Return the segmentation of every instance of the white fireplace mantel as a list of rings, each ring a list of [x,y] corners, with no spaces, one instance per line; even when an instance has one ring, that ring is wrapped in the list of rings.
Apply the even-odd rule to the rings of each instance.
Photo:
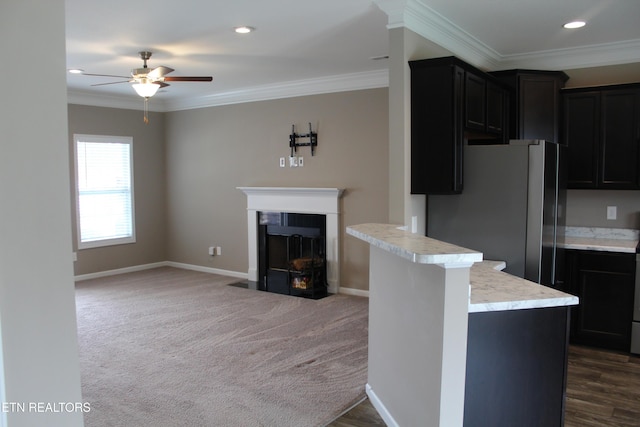
[[[338,293],[340,277],[339,238],[339,200],[345,190],[336,188],[308,188],[286,187],[236,187],[247,195],[248,238],[249,260],[248,278],[252,281],[258,281],[258,231],[257,212],[276,212],[321,214],[326,216],[326,255],[328,292],[333,293]]]

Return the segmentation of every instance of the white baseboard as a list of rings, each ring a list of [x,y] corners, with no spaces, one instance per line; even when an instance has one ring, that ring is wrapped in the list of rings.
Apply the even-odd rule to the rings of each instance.
[[[146,270],[166,266],[166,262],[157,262],[159,263],[154,263],[135,266],[128,267],[117,269],[98,272],[75,276],[75,281],[79,281],[98,278],[128,273]]]
[[[167,261],[160,262],[147,264],[117,269],[98,272],[75,276],[75,281],[79,281],[104,277],[140,271],[162,267],[171,267],[209,273],[235,277],[247,280],[248,274],[244,273],[194,265]]]
[[[169,261],[160,262],[147,264],[117,269],[80,275],[75,276],[75,281],[79,281],[104,277],[140,271],[167,266],[177,268],[208,273],[212,274],[216,274],[248,280],[249,274],[245,273],[184,263]],[[369,298],[369,291],[353,288],[343,287],[339,287],[338,292],[340,294],[363,297]]]
[[[244,273],[233,271],[196,265],[181,263],[170,261],[166,261],[164,264],[167,266],[189,270],[221,275],[239,278],[241,279],[248,280],[248,273]]]
[[[340,294],[342,294],[354,296],[364,297],[368,298],[369,296],[369,291],[367,290],[362,290],[353,288],[343,287],[339,287],[338,292]]]
[[[368,383],[366,385],[366,393],[371,403],[388,427],[399,427],[399,425],[391,415]]]

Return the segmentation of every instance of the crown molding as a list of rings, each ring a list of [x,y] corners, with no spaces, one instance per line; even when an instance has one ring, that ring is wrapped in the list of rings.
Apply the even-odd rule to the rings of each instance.
[[[329,76],[325,77],[286,82],[275,84],[244,88],[239,90],[196,97],[186,99],[168,100],[167,105],[167,111],[174,111],[207,107],[268,100],[328,93],[388,87],[389,83],[388,69],[381,69],[372,71]]]
[[[565,70],[640,62],[640,39],[620,42],[586,46],[577,48],[561,49],[502,56],[499,65],[499,69],[525,68],[536,69]]]
[[[502,55],[478,40],[426,5],[420,0],[374,0],[380,9],[388,15],[388,28],[404,27],[450,51],[454,55],[480,68],[492,70],[519,68],[562,70],[628,63],[640,62],[640,40],[634,40],[573,48],[552,50],[512,55]]]
[[[500,62],[500,55],[493,49],[478,40],[437,12],[429,7],[419,0],[375,0],[376,4],[388,15],[388,22],[387,29],[404,27],[450,51],[455,55],[481,68],[493,69],[497,67]]]
[[[166,112],[242,103],[337,92],[388,87],[389,83],[388,69],[382,69],[366,72],[345,74],[266,85],[246,88],[234,91],[181,99],[149,100],[149,111]],[[139,97],[119,96],[99,94],[84,91],[68,90],[68,103],[75,104],[141,110],[142,102]]]

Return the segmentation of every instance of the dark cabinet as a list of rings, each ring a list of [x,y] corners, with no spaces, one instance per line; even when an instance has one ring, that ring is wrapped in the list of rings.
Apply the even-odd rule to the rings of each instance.
[[[465,75],[465,100],[464,104],[465,110],[465,128],[483,131],[486,127],[486,80],[480,76],[467,72]]]
[[[568,188],[597,188],[598,178],[599,134],[598,130],[599,116],[599,100],[600,96],[598,92],[578,92],[563,94],[564,114],[564,141],[568,146],[567,156],[571,160],[567,162]]]
[[[564,111],[563,139],[568,146],[568,188],[605,189],[640,189],[640,151],[638,146],[640,142],[640,84],[611,86],[603,88],[573,89],[566,89],[562,92]]]
[[[618,253],[594,251],[567,250],[567,291],[579,297],[581,303],[571,309],[571,342],[605,348],[626,351],[630,351],[631,323],[632,325],[635,272],[635,254]]]
[[[462,168],[462,149],[465,141],[489,141],[493,143],[505,143],[506,104],[507,90],[489,75],[454,57],[409,61],[411,72],[411,194],[454,194],[462,192],[463,183]]]
[[[493,83],[487,81],[486,92],[487,104],[486,117],[486,131],[489,133],[494,133],[502,136],[503,142],[506,142],[506,131],[505,124],[506,124],[509,111],[507,103],[508,101],[508,93],[504,88],[500,87]]]
[[[520,426],[563,426],[566,389],[569,307],[552,307],[548,308],[469,313],[466,374],[463,426],[483,427]]]
[[[560,71],[544,71],[515,69],[489,73],[509,87],[511,91],[510,101],[509,132],[509,139],[541,139],[554,142],[560,142],[560,127],[561,113],[560,90],[568,79],[567,75]]]
[[[508,95],[506,89],[487,79],[486,75],[475,74],[470,71],[465,71],[465,95],[464,99],[465,115],[465,129],[468,134],[468,139],[477,142],[487,138],[491,143],[501,142],[506,142],[503,133],[507,115],[506,102]],[[474,130],[480,132],[480,134],[474,134]]]

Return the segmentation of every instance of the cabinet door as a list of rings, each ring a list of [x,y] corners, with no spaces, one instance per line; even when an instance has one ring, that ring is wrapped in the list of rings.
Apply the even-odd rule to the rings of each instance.
[[[488,82],[486,88],[487,108],[486,115],[486,130],[492,133],[503,134],[505,123],[505,115],[507,100],[507,92],[495,84]]]
[[[464,70],[459,67],[447,64],[439,66],[425,66],[419,63],[412,64],[411,73],[411,194],[453,194],[462,192],[462,169],[463,123]]]
[[[638,172],[639,168],[638,161],[638,135],[639,95],[640,91],[636,89],[627,89],[625,90],[606,90],[601,92],[601,137],[600,156],[602,160],[600,168],[600,188],[629,189],[638,189]]]
[[[599,136],[599,114],[600,94],[597,90],[592,92],[568,93],[563,96],[564,112],[564,123],[563,134],[564,142],[567,146],[568,168],[568,188],[597,188],[598,178]]]
[[[559,142],[559,91],[563,83],[561,79],[554,77],[546,76],[531,75],[529,76],[521,76],[519,88],[520,92],[519,103],[519,133],[518,137],[524,139],[542,139],[554,142]]]
[[[467,71],[465,79],[465,126],[470,129],[476,129],[481,131],[485,131],[486,121],[486,79],[468,72]]]
[[[579,306],[572,308],[572,329],[571,340],[575,343],[625,351],[629,351],[633,304],[635,272],[635,255],[604,252],[580,251],[571,251],[572,267],[570,291],[580,298]]]

